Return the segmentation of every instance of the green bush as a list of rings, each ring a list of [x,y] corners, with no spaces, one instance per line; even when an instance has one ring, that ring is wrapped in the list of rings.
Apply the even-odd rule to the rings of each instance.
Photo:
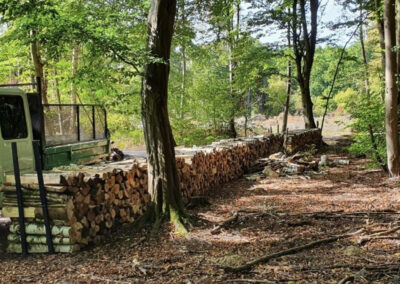
[[[341,91],[336,94],[334,98],[334,102],[336,103],[337,107],[339,107],[346,113],[351,113],[351,108],[356,102],[357,97],[357,93],[354,89],[349,88],[344,91]]]
[[[176,136],[176,141],[178,145],[183,145],[187,147],[190,147],[194,145],[200,146],[205,145],[211,144],[212,142],[221,140],[222,139],[227,138],[227,136],[219,133],[214,133],[211,130],[199,129],[192,127],[191,129],[186,131],[184,137],[180,136]]]
[[[384,104],[380,95],[372,94],[369,97],[363,96],[358,101],[354,99],[347,101],[344,106],[349,112],[353,121],[350,126],[355,132],[353,144],[349,148],[350,153],[354,155],[366,155],[373,160],[375,164],[377,163],[374,149],[371,141],[371,137],[369,131],[369,126],[372,126],[373,131],[376,144],[377,144],[378,152],[384,162],[386,159],[386,154],[385,131],[384,123],[385,119]]]

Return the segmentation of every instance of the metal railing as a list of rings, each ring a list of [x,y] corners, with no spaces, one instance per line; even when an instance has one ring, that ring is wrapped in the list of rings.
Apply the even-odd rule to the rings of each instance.
[[[90,141],[107,138],[108,134],[107,127],[107,114],[105,109],[101,105],[87,104],[45,104],[43,107],[46,145],[49,146],[63,145],[71,143]]]

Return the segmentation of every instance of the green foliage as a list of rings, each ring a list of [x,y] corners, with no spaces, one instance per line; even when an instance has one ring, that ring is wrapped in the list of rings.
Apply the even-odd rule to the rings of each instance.
[[[150,5],[149,0],[119,1],[45,0],[27,1],[5,0],[0,2],[0,23],[6,27],[0,38],[0,82],[29,82],[34,74],[29,45],[38,41],[49,88],[49,103],[58,103],[57,90],[61,95],[61,103],[71,103],[72,88],[78,91],[78,102],[103,104],[108,112],[108,124],[113,138],[121,148],[143,144],[143,131],[141,125],[141,73],[145,62],[160,60],[149,57],[145,49],[146,43],[147,16]],[[292,50],[286,46],[286,34],[281,36],[276,45],[264,44],[254,36],[261,26],[285,32],[290,16],[287,12],[293,1],[258,1],[250,3],[255,9],[250,20],[242,17],[237,27],[237,11],[242,1],[234,0],[208,0],[204,1],[178,0],[178,5],[170,64],[171,68],[168,99],[169,114],[176,142],[187,146],[207,144],[215,140],[226,137],[229,121],[233,118],[250,118],[260,112],[268,117],[282,114],[286,97],[287,61],[293,57]],[[353,123],[350,127],[356,132],[355,144],[351,148],[354,154],[371,153],[371,143],[368,135],[368,124],[373,126],[380,152],[384,153],[383,121],[382,110],[383,77],[379,54],[379,37],[373,25],[367,31],[365,44],[368,64],[368,73],[362,61],[360,42],[356,40],[347,47],[327,111],[332,112],[338,109],[351,115]],[[311,90],[315,114],[323,115],[341,50],[341,46],[332,46],[328,44],[317,47],[311,78]],[[302,106],[296,79],[292,77],[291,113],[299,112]],[[72,50],[78,46],[80,51],[76,75],[72,73]],[[368,75],[371,96],[366,100],[365,79]],[[230,61],[233,69],[231,83],[229,65]],[[345,23],[353,28],[354,23],[349,21]],[[297,71],[292,61],[294,77]]]
[[[268,85],[266,89],[266,93],[268,94],[267,103],[266,101],[267,111],[268,115],[273,116],[279,115],[282,111],[283,111],[287,96],[286,90],[286,86],[287,84],[286,80],[279,76],[275,75],[272,75],[268,80]]]
[[[349,100],[345,107],[350,110],[349,111],[353,120],[350,126],[355,132],[354,142],[349,149],[350,153],[354,155],[366,155],[375,160],[375,153],[371,142],[371,138],[369,132],[369,126],[371,125],[373,130],[376,143],[378,148],[378,152],[382,159],[386,161],[386,152],[384,118],[385,113],[384,110],[384,103],[379,95],[374,93],[369,97],[358,97],[358,100]]]
[[[144,145],[144,134],[142,129],[136,129],[122,130],[118,128],[116,128],[116,129],[112,134],[111,138],[115,143],[116,147],[120,149],[129,149],[136,148],[136,147]]]
[[[334,100],[336,106],[345,112],[351,114],[352,112],[352,108],[357,105],[357,93],[354,89],[349,88],[348,89],[340,91],[335,95]]]

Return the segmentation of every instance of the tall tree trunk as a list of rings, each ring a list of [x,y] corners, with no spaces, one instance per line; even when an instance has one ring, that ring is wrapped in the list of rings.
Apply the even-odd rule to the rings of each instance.
[[[379,35],[379,41],[381,60],[382,70],[385,70],[385,42],[384,27],[384,23],[382,9],[382,0],[375,0],[375,17]],[[384,72],[385,71],[381,72],[384,73]]]
[[[363,10],[362,3],[360,3],[360,19],[361,23],[359,27],[359,34],[360,38],[361,52],[364,69],[364,86],[366,95],[368,98],[370,94],[369,85],[369,74],[368,65],[364,40],[363,17]]]
[[[282,131],[284,134],[287,129],[287,125],[289,112],[290,105],[291,85],[291,77],[292,69],[291,64],[291,60],[289,57],[287,64],[287,82],[286,95],[287,93],[286,99],[283,118]],[[287,28],[287,33],[288,49],[291,49],[291,34],[290,27],[291,23],[289,21]],[[289,9],[289,13],[290,15],[290,11]]]
[[[230,38],[228,42],[228,59],[229,81],[229,92],[232,106],[230,115],[229,126],[229,136],[233,138],[237,138],[237,134],[235,126],[235,112],[236,104],[234,90],[233,86],[234,74],[235,63],[233,61],[232,56],[233,58],[232,52],[233,54],[233,45],[234,39]],[[228,33],[230,34],[232,29],[231,24],[230,22],[229,24]]]
[[[264,91],[260,90],[259,90],[257,95],[258,97],[258,101],[257,99],[258,105],[258,113],[260,114],[264,114],[265,116],[266,109],[265,105],[266,101],[266,95]]]
[[[17,65],[16,76],[16,82],[18,85],[20,77],[21,73],[20,63],[18,61]]]
[[[257,93],[257,106],[258,104],[257,110],[258,108],[258,113],[261,114],[265,115],[266,109],[265,102],[266,104],[266,94],[263,90],[267,83],[263,73],[262,74],[262,69],[259,70],[258,89],[259,89]]]
[[[244,134],[244,136],[247,137],[248,127],[248,120],[251,116],[252,103],[251,102],[251,91],[249,88],[246,93],[246,97],[245,112]]]
[[[303,84],[299,84],[300,86],[302,101],[303,113],[305,124],[305,128],[308,129],[316,128],[316,126],[313,113],[313,104],[311,98],[311,93],[309,83],[310,78],[308,75],[303,82]]]
[[[74,80],[76,75],[77,75],[79,65],[80,47],[81,46],[77,45],[73,48],[72,53],[72,71],[71,76],[72,74],[72,79]],[[77,102],[77,90],[76,85],[73,81],[71,84],[71,102],[72,104],[76,104]]]
[[[397,3],[397,29],[396,42],[397,50],[396,54],[397,56],[396,60],[397,64],[397,69],[396,74],[397,72],[396,80],[397,78],[398,94],[398,104],[400,104],[400,90],[399,86],[400,82],[399,75],[400,77],[400,48],[399,50],[400,44],[400,0],[398,0]]]
[[[396,82],[396,74],[397,68],[396,55],[392,48],[396,45],[396,32],[395,9],[395,0],[384,0],[384,16],[385,38],[385,56],[386,60],[385,75],[386,88],[385,105],[385,117],[386,139],[388,166],[389,173],[391,177],[396,177],[400,176],[400,156],[398,130],[398,106],[397,102],[398,88]]]
[[[180,108],[180,119],[184,119],[184,102],[186,90],[186,75],[187,71],[186,52],[186,43],[184,39],[183,38],[181,49],[182,69],[182,78],[181,87]],[[185,4],[185,0],[181,0],[180,3],[180,7],[182,19],[182,24],[184,27],[186,23]]]
[[[232,101],[232,106],[230,118],[229,123],[229,133],[230,137],[235,138],[237,137],[237,132],[235,126],[235,120],[237,104],[235,96],[235,91],[233,86],[234,82],[234,71],[237,65],[237,62],[233,61],[233,50],[235,46],[235,42],[239,39],[240,25],[240,1],[236,5],[236,28],[237,36],[233,37],[230,35],[233,29],[235,29],[234,24],[234,17],[229,19],[228,26],[228,33],[229,37],[228,46],[228,57],[229,57],[228,61],[229,75],[230,97]]]
[[[56,69],[55,68],[53,72],[55,79],[55,88],[56,92],[57,102],[60,106],[59,107],[58,117],[59,123],[59,130],[61,135],[63,135],[63,120],[62,113],[61,100],[61,96],[59,88],[59,84],[58,73]]]
[[[31,44],[31,53],[32,59],[34,66],[36,77],[40,77],[42,86],[41,85],[42,96],[42,100],[43,104],[47,104],[49,103],[48,98],[48,82],[45,76],[44,67],[44,65],[42,61],[40,50],[40,45],[38,41],[37,40],[33,40]],[[33,37],[35,33],[32,31],[31,33]]]
[[[297,80],[300,87],[302,100],[303,114],[306,129],[316,128],[313,112],[313,104],[311,99],[310,82],[311,73],[314,60],[318,24],[317,20],[319,4],[319,0],[310,0],[310,18],[311,20],[310,25],[311,29],[310,34],[308,30],[306,7],[306,0],[294,0],[292,9],[293,25],[292,38],[293,36],[293,46],[295,57],[297,73]],[[300,13],[299,20],[297,14],[297,4],[299,3]],[[299,33],[303,37],[300,39]],[[301,32],[297,31],[298,27]]]
[[[384,26],[383,13],[383,9],[382,0],[375,0],[375,19],[378,31],[379,37],[380,56],[381,60],[381,68],[379,74],[380,74],[381,90],[381,95],[383,101],[385,97],[385,82],[384,78],[385,74],[385,43]]]
[[[233,44],[229,43],[228,50],[228,54],[229,60],[228,58],[229,78],[230,98],[232,102],[232,106],[230,115],[229,126],[229,136],[233,138],[237,138],[237,134],[235,126],[235,120],[234,122],[235,116],[235,109],[236,105],[234,93],[233,84],[233,78],[234,76],[233,71],[234,67],[234,63],[232,60],[232,45]]]
[[[48,81],[44,69],[44,64],[42,61],[39,42],[35,38],[35,32],[31,30],[31,36],[33,39],[30,46],[31,50],[31,56],[35,71],[36,77],[40,77],[41,87],[41,91],[42,103],[46,105],[49,104],[48,95]],[[45,117],[44,121],[45,129],[45,135],[51,136],[54,134],[54,130],[50,121],[46,117],[46,111],[50,110],[47,107],[44,109],[45,113]]]
[[[287,66],[288,71],[287,72],[289,77],[287,81],[287,86],[286,90],[287,94],[285,103],[284,114],[283,118],[282,131],[286,131],[288,127],[287,128],[288,120],[290,105],[291,87],[290,77],[291,79],[291,64],[289,60],[288,62],[288,68]]]
[[[186,48],[184,45],[181,47],[182,65],[182,77],[181,88],[180,107],[180,119],[183,119],[184,117],[184,102],[186,91],[186,75],[187,71],[186,52]]]
[[[77,104],[77,99],[78,95],[76,85],[74,81],[78,71],[79,63],[80,47],[81,46],[77,45],[73,48],[72,53],[72,65],[71,76],[72,80],[71,85],[71,104]],[[71,128],[74,128],[77,121],[77,117],[76,108],[72,106],[71,113]]]
[[[146,64],[142,84],[142,119],[148,159],[148,171],[149,191],[153,205],[153,212],[155,216],[156,223],[156,229],[163,220],[171,220],[175,225],[176,232],[186,232],[182,220],[184,213],[180,190],[180,185],[177,173],[174,146],[174,141],[169,119],[167,103],[168,101],[168,83],[170,67],[169,63],[174,23],[174,19],[176,11],[176,0],[152,0],[151,7],[148,18],[148,26],[147,49],[152,57],[163,59],[164,63],[156,62],[150,62]]]

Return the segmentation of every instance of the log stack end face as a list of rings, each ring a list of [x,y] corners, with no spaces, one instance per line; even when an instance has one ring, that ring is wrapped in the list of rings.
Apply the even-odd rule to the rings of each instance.
[[[317,129],[302,130],[292,131],[285,135],[283,145],[284,151],[289,154],[293,154],[297,152],[307,150],[313,145],[319,148],[322,142],[322,137],[321,130],[317,128]]]

